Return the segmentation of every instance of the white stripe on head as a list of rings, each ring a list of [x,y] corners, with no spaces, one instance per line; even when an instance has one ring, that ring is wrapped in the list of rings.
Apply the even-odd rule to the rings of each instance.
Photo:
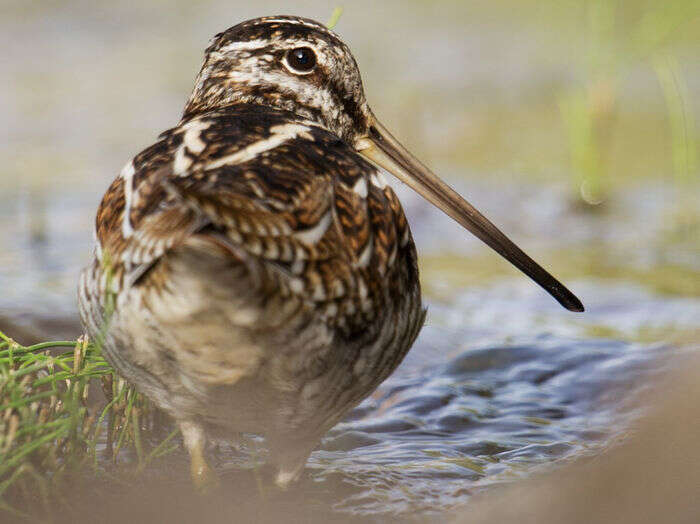
[[[319,23],[313,22],[309,22],[304,20],[298,19],[272,18],[262,18],[259,24],[255,25],[261,25],[273,23],[277,23],[297,25],[316,29],[329,32],[331,31],[325,26]]]
[[[215,53],[219,53],[224,54],[228,52],[245,51],[253,51],[268,47],[273,51],[280,51],[290,49],[301,46],[308,47],[314,50],[320,63],[324,63],[325,54],[320,51],[325,42],[321,39],[313,37],[303,36],[305,37],[278,39],[257,39],[246,41],[234,41],[223,46],[210,54],[210,56],[215,56]]]
[[[243,41],[237,41],[229,43],[216,50],[216,52],[222,53],[238,51],[248,51],[255,50],[271,45],[271,41],[266,39],[253,39],[255,40]]]

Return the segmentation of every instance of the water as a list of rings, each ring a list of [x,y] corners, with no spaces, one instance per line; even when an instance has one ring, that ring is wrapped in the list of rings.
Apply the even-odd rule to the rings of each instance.
[[[625,431],[631,421],[644,410],[633,401],[680,352],[695,350],[700,300],[693,297],[663,294],[633,278],[601,279],[583,276],[565,280],[587,305],[586,314],[568,313],[536,286],[504,265],[480,283],[460,285],[461,274],[453,269],[476,258],[498,267],[499,259],[459,230],[451,232],[448,220],[400,188],[423,260],[429,320],[404,363],[380,388],[328,434],[310,458],[301,483],[290,491],[315,502],[335,518],[396,518],[433,515],[460,507],[476,492],[584,454],[596,453]],[[74,285],[79,266],[87,255],[89,236],[84,224],[74,219],[75,228],[50,229],[39,241],[30,239],[29,206],[19,206],[2,221],[2,231],[20,230],[22,240],[4,261],[0,285],[9,291],[0,298],[0,312],[24,327],[33,325],[53,337],[58,329],[73,337],[80,332],[75,322]],[[543,203],[535,214],[522,210],[517,189],[481,188],[475,192],[482,208],[508,209],[524,218],[512,226],[514,236],[533,240],[536,252],[565,244],[562,249],[583,250],[599,223],[610,218],[576,213],[558,203],[557,190],[540,189],[537,199],[552,203],[546,216]],[[222,449],[213,457],[226,485],[238,492],[241,484],[254,485],[257,459],[251,448],[240,450]],[[186,455],[179,451],[149,473],[150,482],[175,481],[183,491],[189,485]],[[620,239],[630,239],[639,212],[648,217],[662,216],[651,204],[642,209],[631,205],[614,213]],[[75,197],[55,193],[45,222],[55,224],[68,208],[75,215],[89,212],[88,198],[77,199],[68,207],[61,203]],[[655,228],[650,227],[636,250],[625,247],[629,269],[653,258]],[[555,218],[560,224],[577,224],[576,233],[560,240],[544,231]],[[608,259],[614,259],[617,247],[608,247]],[[448,242],[451,234],[465,242]],[[443,272],[445,251],[450,265]],[[682,260],[683,246],[674,246]],[[60,328],[45,325],[52,318]],[[30,259],[30,265],[12,261]]]
[[[585,302],[586,314],[564,312],[550,297],[405,187],[396,188],[408,214],[419,250],[428,321],[404,363],[381,387],[327,434],[310,459],[300,484],[273,499],[258,490],[251,452],[221,449],[215,457],[226,492],[212,505],[191,497],[184,453],[176,453],[147,473],[145,484],[156,494],[160,486],[174,511],[238,511],[253,504],[300,517],[312,509],[330,520],[386,520],[438,514],[467,504],[472,494],[601,449],[621,435],[646,408],[633,401],[681,353],[699,350],[698,227],[677,220],[681,202],[696,187],[672,184],[670,154],[658,137],[648,143],[645,128],[663,129],[664,115],[652,75],[634,67],[634,89],[627,92],[619,117],[634,156],[625,156],[621,145],[613,157],[629,164],[623,171],[650,171],[638,178],[621,172],[604,206],[586,210],[572,204],[572,176],[553,94],[566,87],[571,77],[583,74],[560,47],[539,47],[542,28],[507,19],[482,24],[480,8],[443,7],[433,13],[417,4],[385,7],[395,32],[388,35],[360,15],[371,6],[350,9],[338,28],[357,52],[373,106],[412,148],[536,259],[558,276]],[[177,119],[207,37],[222,28],[221,13],[232,11],[228,4],[209,2],[197,12],[143,6],[134,11],[121,7],[110,16],[102,7],[60,5],[26,14],[18,4],[0,23],[5,45],[25,41],[24,54],[7,57],[5,70],[16,82],[0,82],[0,106],[3,120],[0,153],[0,329],[26,342],[33,338],[71,338],[78,335],[75,287],[79,268],[89,260],[94,212],[102,192],[124,162]],[[116,512],[125,507],[106,495],[124,488],[115,479],[102,486],[96,498]],[[689,71],[689,89],[695,94],[700,76],[695,69]],[[323,18],[321,2],[303,14]],[[420,28],[422,45],[407,44]],[[256,12],[231,14],[231,24]],[[84,81],[73,85],[76,70]],[[45,91],[24,88],[43,84]]]
[[[405,364],[368,400],[363,403],[347,421],[335,427],[309,462],[312,477],[325,480],[337,474],[361,491],[340,504],[341,509],[355,513],[422,513],[459,506],[478,488],[530,474],[534,468],[594,450],[624,428],[632,412],[629,400],[647,384],[653,372],[664,366],[658,359],[670,359],[674,349],[662,344],[643,344],[587,337],[583,326],[552,330],[545,327],[559,315],[541,315],[537,322],[513,324],[498,330],[498,323],[482,323],[483,311],[476,321],[456,322],[455,308],[432,308],[432,319],[444,317],[444,324],[427,326]],[[498,297],[489,292],[465,292],[460,298],[460,314],[467,318],[477,304],[499,304]],[[522,297],[511,311],[534,309],[538,297]],[[497,307],[486,306],[486,315],[498,316]],[[612,304],[598,302],[602,308]]]
[[[636,285],[575,282],[589,298],[590,316],[575,317],[560,309],[534,287],[509,281],[492,286],[457,292],[453,301],[429,303],[429,322],[403,364],[377,391],[327,434],[310,459],[301,481],[282,496],[266,487],[273,473],[259,466],[257,440],[237,451],[222,446],[213,457],[222,476],[223,494],[214,505],[246,513],[251,511],[265,522],[281,515],[303,521],[309,507],[317,521],[359,522],[435,518],[449,510],[459,510],[476,493],[502,483],[513,482],[583,455],[595,454],[623,435],[631,422],[646,411],[634,399],[653,385],[658,374],[671,367],[679,354],[692,348],[671,343],[634,341],[631,333],[648,324],[676,332],[692,328],[700,312],[700,300],[658,297]],[[212,522],[219,522],[199,500],[188,497],[187,456],[180,451],[151,471],[146,490],[164,488],[168,494],[178,489],[183,501],[175,512],[190,515],[209,515]],[[591,332],[622,326],[628,336],[613,338],[592,336]],[[260,491],[254,486],[262,478]]]

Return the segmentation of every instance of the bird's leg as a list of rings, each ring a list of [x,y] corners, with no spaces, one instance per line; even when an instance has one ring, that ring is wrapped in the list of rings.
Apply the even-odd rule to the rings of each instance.
[[[205,491],[218,483],[218,479],[216,474],[206,461],[204,454],[206,442],[206,435],[202,426],[191,421],[180,421],[179,425],[184,441],[184,443],[190,455],[191,461],[191,475],[192,481],[196,488],[201,491]]]
[[[275,477],[275,484],[282,489],[286,489],[298,479],[305,466],[306,459],[293,463],[283,465],[280,465],[279,469]]]
[[[314,442],[311,443],[307,441],[295,446],[288,443],[283,444],[279,442],[274,443],[271,447],[272,460],[277,466],[277,473],[275,476],[275,483],[279,488],[286,489],[293,483],[298,480],[313,449]]]

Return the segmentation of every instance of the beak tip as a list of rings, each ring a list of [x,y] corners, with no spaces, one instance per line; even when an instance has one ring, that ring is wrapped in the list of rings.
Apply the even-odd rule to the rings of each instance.
[[[573,295],[572,295],[560,301],[563,307],[570,311],[580,313],[585,311],[585,307],[579,299]]]
[[[543,286],[548,293],[560,303],[560,305],[569,311],[578,313],[586,311],[582,302],[568,289],[550,276],[553,280],[552,284]]]

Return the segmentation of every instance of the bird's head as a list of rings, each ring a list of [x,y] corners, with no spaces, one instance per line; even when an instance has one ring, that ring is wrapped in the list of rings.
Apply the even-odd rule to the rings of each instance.
[[[218,110],[237,103],[246,103],[283,109],[319,124],[335,134],[376,165],[390,172],[474,234],[538,283],[568,309],[582,312],[583,305],[571,292],[529,257],[479,212],[403,147],[376,118],[366,102],[359,69],[349,49],[337,35],[320,23],[304,18],[285,16],[272,16],[243,22],[215,36],[209,46],[193,92],[186,106],[183,119],[188,119],[204,112]]]
[[[367,132],[371,118],[371,112],[366,102],[359,70],[349,49],[336,34],[318,22],[303,18],[287,16],[272,16],[243,22],[215,36],[206,51],[204,62],[185,110],[185,118],[201,112],[220,108],[235,103],[248,103],[269,106],[290,111],[304,118],[317,122],[351,144]]]

